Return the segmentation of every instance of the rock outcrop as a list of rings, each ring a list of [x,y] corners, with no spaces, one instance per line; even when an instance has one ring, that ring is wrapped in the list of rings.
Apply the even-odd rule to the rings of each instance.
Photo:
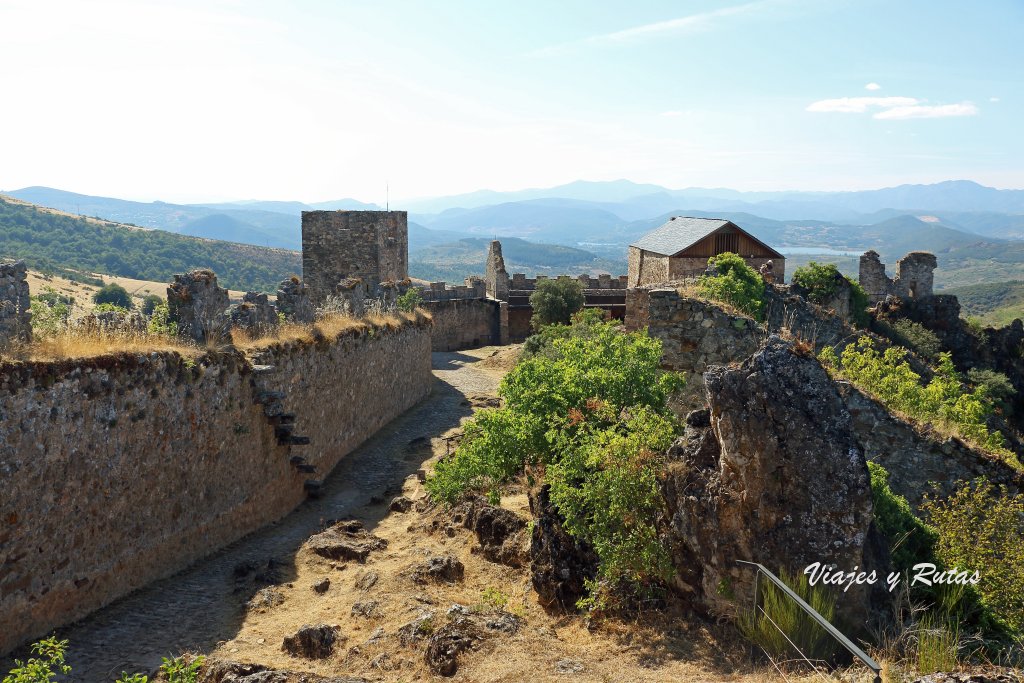
[[[336,676],[324,677],[306,672],[273,669],[263,665],[219,660],[207,660],[200,671],[197,683],[369,683],[367,679],[360,677]]]
[[[480,548],[474,548],[474,552],[480,552],[487,560],[514,567],[522,566],[528,562],[528,549],[529,543],[526,532],[527,521],[510,510],[488,504],[483,498],[476,497],[459,506],[453,513],[453,521],[476,533]]]
[[[598,560],[596,553],[590,546],[570,536],[563,527],[564,520],[550,500],[548,485],[544,485],[537,490],[530,493],[530,506],[534,521],[530,548],[532,584],[542,605],[575,611],[577,601],[586,595],[586,582],[596,576]]]
[[[279,321],[276,309],[270,302],[268,296],[264,293],[250,291],[245,294],[241,303],[231,307],[229,314],[233,326],[244,330],[254,336],[260,336],[268,334],[278,327]]]
[[[303,625],[294,635],[285,637],[282,646],[282,650],[293,656],[301,657],[309,659],[325,659],[333,653],[335,644],[341,640],[340,627],[323,624],[317,625]]]
[[[309,538],[305,544],[305,548],[325,559],[334,560],[353,560],[361,563],[365,562],[370,552],[382,549],[387,547],[387,541],[366,531],[362,522],[355,520],[350,520],[337,523],[328,529]]]
[[[676,587],[693,598],[695,605],[711,614],[733,614],[737,605],[751,604],[754,573],[736,560],[759,562],[773,571],[783,568],[798,575],[811,563],[833,564],[843,571],[876,569],[883,578],[888,562],[886,552],[872,525],[873,513],[869,475],[864,455],[854,434],[851,419],[832,380],[815,359],[794,353],[792,345],[774,336],[739,368],[712,367],[705,374],[708,413],[690,414],[685,434],[669,451],[670,463],[663,491],[670,511],[668,541],[677,572]],[[869,595],[862,585],[840,594],[841,610],[854,626],[862,626],[868,615]]]

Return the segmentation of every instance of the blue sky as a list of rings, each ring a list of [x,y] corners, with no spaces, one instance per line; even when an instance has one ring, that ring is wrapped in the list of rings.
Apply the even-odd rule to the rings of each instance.
[[[756,0],[749,2],[402,2],[78,1],[6,0],[0,3],[0,61],[6,68],[0,189],[39,184],[93,194],[176,201],[246,198],[320,200],[346,197],[382,202],[387,183],[394,198],[450,194],[486,188],[502,190],[621,178],[676,187],[700,186],[745,189],[857,189],[964,177],[999,187],[1024,187],[1024,46],[1024,2],[988,0],[973,3],[917,0]]]

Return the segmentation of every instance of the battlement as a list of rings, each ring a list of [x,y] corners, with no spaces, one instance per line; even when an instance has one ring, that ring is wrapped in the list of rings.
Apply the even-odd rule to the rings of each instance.
[[[445,282],[432,282],[428,287],[420,287],[420,292],[424,301],[443,301],[477,299],[488,297],[484,280],[476,277],[465,278],[465,285],[449,285]]]
[[[614,277],[608,274],[601,274],[595,278],[583,273],[574,278],[581,284],[584,290],[626,290],[628,276],[624,275]],[[530,291],[535,289],[538,282],[549,278],[541,274],[535,278],[528,278],[522,273],[513,274],[509,283],[509,290]]]

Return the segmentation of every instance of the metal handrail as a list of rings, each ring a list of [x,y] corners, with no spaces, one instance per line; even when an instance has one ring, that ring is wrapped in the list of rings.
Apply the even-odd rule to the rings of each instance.
[[[881,683],[881,666],[872,658],[809,605],[801,597],[779,578],[761,564],[747,561],[737,560],[737,563],[756,567],[759,573],[764,575],[790,598],[817,623],[823,628],[852,654],[859,659],[875,674],[874,683]],[[756,606],[757,596],[756,587],[754,598]]]

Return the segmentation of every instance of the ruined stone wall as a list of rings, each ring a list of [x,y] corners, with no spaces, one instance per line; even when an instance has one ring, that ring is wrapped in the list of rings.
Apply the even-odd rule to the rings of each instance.
[[[302,234],[303,280],[314,304],[318,305],[334,293],[337,284],[347,278],[360,278],[366,281],[368,289],[372,294],[379,283],[389,281],[398,282],[408,278],[408,238],[407,213],[403,211],[302,211]]]
[[[494,240],[490,242],[486,261],[484,277],[487,295],[493,298],[507,301],[509,293],[509,277],[505,267],[500,240]]]
[[[1008,465],[971,449],[957,439],[930,438],[920,433],[910,424],[892,415],[880,404],[847,382],[836,382],[845,405],[852,418],[855,435],[867,460],[877,462],[890,472],[890,487],[917,509],[925,494],[935,491],[932,486],[933,481],[938,487],[938,495],[943,498],[953,493],[960,483],[982,476],[997,484],[1006,484],[1012,494],[1024,490],[1024,476]]]
[[[84,615],[141,586],[179,570],[203,556],[286,514],[304,499],[309,477],[322,478],[352,449],[427,394],[431,388],[429,322],[423,319],[390,329],[344,333],[333,342],[290,342],[263,349],[251,361],[235,351],[204,356],[192,363],[172,352],[117,355],[85,360],[0,364],[0,528],[0,653]],[[312,475],[302,473],[290,460],[298,454],[316,469]]]
[[[2,261],[0,265],[0,347],[10,344],[25,343],[31,341],[30,293],[27,281],[27,271],[24,261]]]
[[[431,282],[429,287],[420,287],[421,297],[426,301],[443,301],[461,299],[476,299],[490,296],[487,292],[485,281],[475,277],[465,278],[465,285],[450,286],[445,282]],[[507,288],[505,298],[507,300]]]
[[[501,318],[504,310],[506,334],[507,336],[507,304],[488,298],[456,299],[432,301],[426,301],[421,305],[432,315],[433,323],[431,335],[431,351],[452,351],[502,343],[501,333],[502,323]]]
[[[665,369],[686,373],[687,386],[679,400],[681,409],[692,407],[703,392],[703,374],[712,365],[726,365],[740,361],[754,353],[764,336],[753,319],[728,313],[718,306],[704,301],[684,297],[674,288],[651,289],[647,294],[647,328],[650,336],[661,341],[663,350],[662,365]],[[632,326],[628,320],[627,329]]]
[[[937,259],[933,254],[926,252],[910,252],[896,262],[897,276],[892,280],[885,274],[885,265],[881,263],[876,252],[870,250],[860,257],[859,282],[867,294],[872,305],[882,302],[890,295],[908,299],[923,299],[933,295],[934,277],[933,271],[937,266]]]

